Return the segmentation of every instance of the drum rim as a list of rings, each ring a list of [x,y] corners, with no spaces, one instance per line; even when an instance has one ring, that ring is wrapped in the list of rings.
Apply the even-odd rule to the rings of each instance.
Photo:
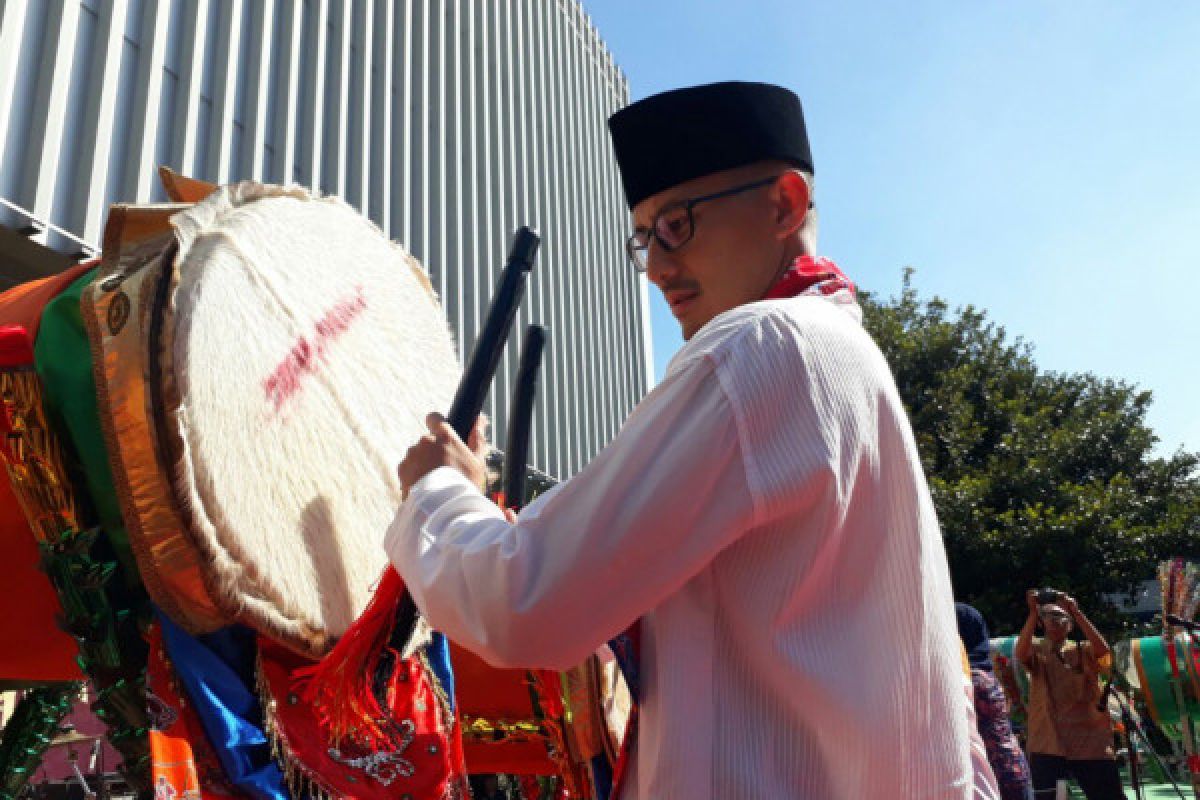
[[[168,230],[127,247],[120,238],[125,208],[115,208],[111,214],[105,237],[108,247],[95,280],[82,295],[82,312],[91,348],[100,425],[109,458],[115,490],[143,584],[157,606],[192,634],[211,633],[230,622],[198,568],[200,554],[191,538],[184,533],[172,487],[166,482],[156,430],[144,413],[121,408],[110,384],[119,381],[116,369],[133,369],[114,356],[111,375],[108,354],[119,355],[125,338],[141,327],[149,290],[136,289],[136,303],[124,328],[114,333],[100,329],[117,294],[129,278],[157,283],[165,271],[165,260],[175,245],[174,234]],[[152,485],[142,482],[140,492],[135,492],[131,470],[126,468],[127,456],[136,436],[142,449],[153,454],[158,469]],[[158,567],[155,556],[160,550],[181,548],[197,573],[196,580],[177,575],[169,579]],[[144,367],[146,352],[139,345],[132,350],[138,372]],[[142,505],[154,506],[158,516],[151,518]]]

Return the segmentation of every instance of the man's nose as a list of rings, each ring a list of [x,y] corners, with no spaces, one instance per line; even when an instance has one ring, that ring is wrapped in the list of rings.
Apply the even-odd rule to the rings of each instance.
[[[661,289],[665,282],[677,275],[679,271],[679,264],[675,254],[666,250],[656,241],[652,240],[647,248],[646,257],[646,274],[648,279]]]

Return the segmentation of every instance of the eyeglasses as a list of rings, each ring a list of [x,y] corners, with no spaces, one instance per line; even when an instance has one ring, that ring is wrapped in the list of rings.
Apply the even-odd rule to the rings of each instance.
[[[640,273],[647,269],[648,249],[652,237],[667,252],[676,251],[693,238],[695,230],[693,208],[701,203],[730,196],[772,184],[781,176],[776,176],[733,187],[713,194],[683,200],[661,209],[655,217],[650,227],[636,229],[626,242],[626,254],[633,268]]]

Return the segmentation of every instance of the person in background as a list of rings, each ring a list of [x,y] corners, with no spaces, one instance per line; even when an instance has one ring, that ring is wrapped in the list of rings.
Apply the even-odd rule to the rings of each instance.
[[[958,602],[956,606],[958,630],[969,660],[973,684],[977,726],[986,748],[989,762],[997,779],[1003,800],[1033,800],[1033,791],[1029,766],[1010,724],[1007,698],[995,675],[990,652],[990,637],[987,625],[979,611],[967,604]]]
[[[1027,594],[1028,616],[1013,653],[1030,675],[1027,746],[1035,793],[1054,789],[1058,780],[1073,776],[1089,800],[1125,800],[1115,756],[1111,720],[1106,710],[1096,708],[1101,699],[1100,672],[1111,668],[1111,650],[1102,636],[1084,615],[1073,598],[1061,592],[1029,590]],[[1086,639],[1080,643],[1068,637],[1076,623]],[[1044,628],[1044,637],[1033,636],[1039,622]]]

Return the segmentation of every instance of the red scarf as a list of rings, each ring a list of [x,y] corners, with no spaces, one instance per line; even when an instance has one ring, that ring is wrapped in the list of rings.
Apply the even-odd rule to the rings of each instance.
[[[848,291],[852,299],[856,291],[855,286],[836,265],[833,261],[827,258],[803,255],[797,258],[793,263],[767,292],[764,299],[778,299],[794,297],[803,294],[831,295],[843,290]]]

